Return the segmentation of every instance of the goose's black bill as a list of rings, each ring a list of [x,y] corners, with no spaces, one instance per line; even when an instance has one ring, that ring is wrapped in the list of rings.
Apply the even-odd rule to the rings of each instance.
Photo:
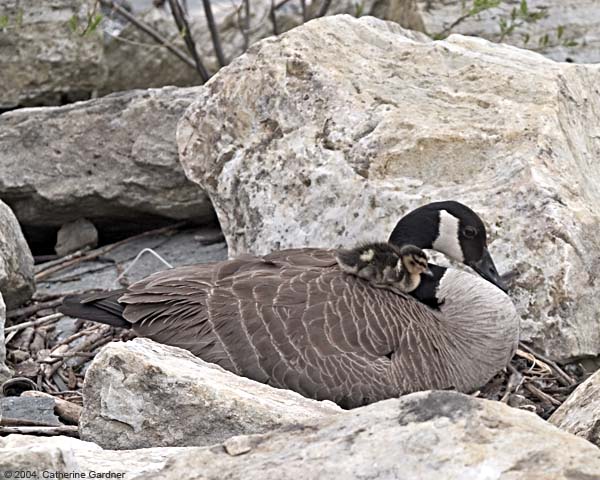
[[[482,277],[498,287],[505,292],[508,290],[506,285],[499,275],[492,258],[487,248],[485,248],[482,256],[478,262],[469,262],[468,265],[472,268]]]

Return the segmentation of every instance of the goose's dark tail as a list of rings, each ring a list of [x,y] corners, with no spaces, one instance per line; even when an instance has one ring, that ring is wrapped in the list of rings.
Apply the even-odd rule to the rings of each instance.
[[[91,294],[74,295],[65,297],[62,304],[58,309],[59,312],[72,317],[83,319],[110,325],[116,327],[127,328],[131,328],[131,323],[127,322],[123,317],[124,306],[118,302],[119,297],[125,293],[125,289]]]

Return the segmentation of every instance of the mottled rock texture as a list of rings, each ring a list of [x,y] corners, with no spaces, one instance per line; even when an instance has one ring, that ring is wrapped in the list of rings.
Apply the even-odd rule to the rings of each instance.
[[[0,109],[13,108],[17,106],[40,105],[53,105],[88,97],[105,81],[107,70],[104,62],[102,38],[99,32],[84,37],[73,31],[69,25],[72,18],[79,18],[80,23],[85,23],[85,0],[2,0],[0,7],[0,16],[6,24],[0,31],[0,57],[1,61],[0,76]]]
[[[583,440],[559,431],[534,415],[511,408],[501,403],[479,400],[452,392],[424,392],[381,402],[340,415],[327,417],[307,423],[301,428],[285,430],[245,438],[245,448],[229,451],[226,443],[220,448],[189,450],[168,461],[163,469],[147,478],[166,480],[197,479],[298,479],[347,478],[445,480],[489,480],[494,479],[527,480],[538,478],[558,480],[595,478],[600,470],[600,450]],[[238,449],[243,442],[236,438]]]
[[[35,289],[34,278],[33,258],[24,237],[19,224],[10,208],[0,200],[0,292],[4,297],[4,301],[9,308],[14,308],[30,299]],[[0,183],[2,175],[0,175]]]
[[[283,426],[298,425],[309,419],[341,412],[340,408],[330,402],[319,402],[307,399],[291,391],[273,388],[230,373],[215,365],[203,361],[184,350],[158,344],[146,339],[138,339],[125,343],[112,343],[99,353],[87,372],[84,388],[84,409],[80,421],[81,439],[92,441],[105,448],[124,449],[164,446],[196,446],[217,443],[235,435],[265,432]]]
[[[206,84],[178,126],[178,143],[184,169],[211,197],[233,256],[245,251],[259,254],[286,247],[354,245],[358,240],[387,238],[398,219],[409,210],[432,200],[456,199],[474,208],[486,222],[492,253],[501,272],[516,272],[511,293],[522,317],[523,340],[532,340],[548,354],[561,359],[600,352],[600,300],[598,296],[600,175],[600,66],[556,63],[533,52],[457,35],[438,43],[378,19],[337,16],[313,21],[280,37],[262,41]]]
[[[580,63],[600,63],[600,12],[598,0],[527,0],[526,13],[521,10],[521,1],[501,1],[497,7],[467,18],[451,28],[449,32],[482,37],[492,41],[505,43],[519,47],[531,49],[557,61],[570,61]],[[395,10],[407,16],[409,11],[412,17],[400,19],[401,25],[423,31],[433,36],[443,32],[472,8],[474,2],[458,0],[392,0]],[[511,13],[514,8],[519,14],[514,22],[515,28],[507,35],[502,35],[501,22],[506,21],[506,27],[512,26]]]
[[[600,371],[597,371],[574,391],[569,397],[554,413],[548,421],[563,430],[578,436],[582,437],[600,447]]]
[[[600,450],[585,440],[556,429],[533,414],[513,409],[501,403],[481,400],[452,392],[424,392],[382,402],[337,415],[328,415],[270,433],[233,437],[210,447],[156,448],[123,451],[105,450],[91,443],[64,437],[46,438],[12,435],[0,439],[0,467],[3,471],[32,468],[36,470],[125,472],[128,480],[155,479],[168,480],[215,479],[272,480],[369,478],[375,480],[440,480],[528,480],[540,478],[556,480],[595,480],[600,469]]]
[[[176,124],[185,109],[196,96],[194,90],[166,87],[162,89],[117,93],[101,98],[60,107],[47,107],[17,110],[0,115],[0,197],[11,206],[27,233],[35,237],[35,229],[54,228],[83,216],[89,219],[102,231],[140,227],[184,219],[203,221],[212,218],[212,210],[207,196],[186,178],[179,164],[175,136]]]

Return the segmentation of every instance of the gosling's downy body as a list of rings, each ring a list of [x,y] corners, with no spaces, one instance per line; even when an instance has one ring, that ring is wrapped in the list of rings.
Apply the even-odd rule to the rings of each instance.
[[[339,267],[334,250],[304,248],[281,251],[261,257],[246,257],[217,263],[180,267],[157,273],[122,290],[97,294],[67,297],[61,309],[65,314],[131,329],[138,335],[166,344],[185,348],[201,358],[243,376],[278,387],[292,389],[310,398],[332,400],[347,409],[418,390],[454,388],[459,391],[470,392],[480,387],[509,362],[518,340],[519,320],[510,298],[494,284],[502,285],[486,246],[486,233],[483,224],[474,212],[457,202],[437,202],[413,211],[400,220],[389,242],[398,247],[409,244],[421,248],[436,248],[477,268],[483,278],[466,272],[431,265],[433,277],[423,276],[419,286],[409,295],[401,295],[347,274]],[[420,298],[433,299],[440,307],[436,310],[424,305]]]
[[[414,245],[405,245],[399,248],[388,243],[375,242],[360,245],[352,249],[341,249],[337,251],[336,256],[338,264],[343,271],[355,275],[368,281],[377,287],[392,288],[405,293],[410,293],[418,287],[421,281],[421,274],[432,275],[429,269],[425,252]]]

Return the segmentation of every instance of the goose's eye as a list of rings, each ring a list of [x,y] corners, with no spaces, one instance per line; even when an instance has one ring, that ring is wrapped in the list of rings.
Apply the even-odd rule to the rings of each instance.
[[[475,237],[477,233],[477,231],[475,227],[471,226],[467,226],[463,229],[463,233],[464,235],[467,239],[471,239]]]

